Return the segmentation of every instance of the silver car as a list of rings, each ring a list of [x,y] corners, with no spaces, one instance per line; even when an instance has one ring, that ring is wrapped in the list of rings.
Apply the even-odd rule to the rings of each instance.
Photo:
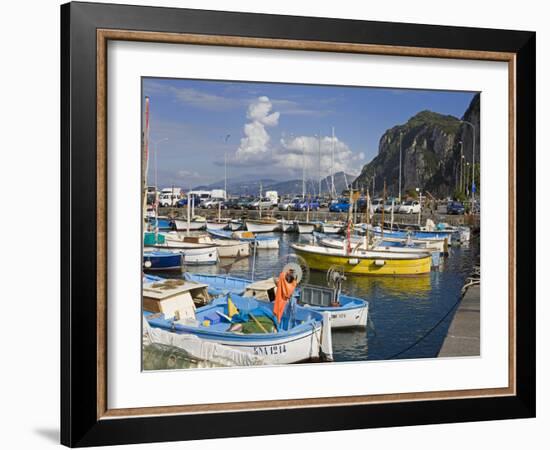
[[[282,211],[288,211],[289,209],[293,209],[294,204],[293,204],[292,200],[288,199],[285,199],[278,203],[277,208]]]

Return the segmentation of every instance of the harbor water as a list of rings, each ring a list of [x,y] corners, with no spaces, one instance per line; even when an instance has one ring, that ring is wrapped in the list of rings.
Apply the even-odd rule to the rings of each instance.
[[[335,362],[421,358],[432,358],[437,356],[459,302],[464,281],[471,273],[473,266],[479,262],[479,242],[474,238],[468,246],[451,247],[449,256],[444,258],[440,267],[423,276],[401,277],[373,277],[348,275],[343,284],[343,293],[367,300],[369,304],[369,323],[367,329],[337,329],[332,331],[334,358]],[[311,242],[312,236],[289,233],[273,233],[280,237],[280,248],[276,250],[257,250],[255,262],[252,255],[247,259],[236,261],[222,259],[218,264],[210,266],[189,266],[185,269],[191,272],[223,275],[227,273],[232,276],[258,280],[278,275],[277,270],[281,267],[280,258],[292,251],[290,244],[294,242]],[[144,357],[144,364],[151,369],[162,369],[167,364],[164,357],[151,350]],[[326,287],[326,273],[311,270],[308,283]],[[197,367],[192,361],[184,362],[179,355],[175,367]],[[162,273],[163,277],[179,278],[182,273]]]

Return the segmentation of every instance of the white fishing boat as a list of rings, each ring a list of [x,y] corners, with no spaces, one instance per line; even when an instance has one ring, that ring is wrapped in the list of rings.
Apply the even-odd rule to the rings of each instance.
[[[397,245],[409,244],[413,244],[419,248],[424,248],[428,250],[436,250],[443,254],[448,254],[448,243],[446,239],[430,238],[423,238],[419,239],[408,237],[409,238],[392,237],[385,234],[376,236],[383,242],[386,243],[393,243]]]
[[[314,232],[317,224],[313,222],[296,221],[295,224],[299,234],[310,234]]]
[[[330,319],[327,313],[323,314],[312,309],[303,307],[295,304],[285,310],[282,320],[279,324],[273,313],[273,304],[258,301],[252,298],[233,295],[227,295],[216,299],[206,306],[196,309],[195,317],[182,321],[167,313],[154,314],[148,311],[143,312],[147,320],[152,327],[180,334],[191,334],[209,342],[214,342],[239,351],[261,356],[263,364],[287,364],[320,359],[332,360],[332,344]],[[230,311],[234,306],[238,312]]]
[[[206,226],[207,230],[222,230],[226,229],[229,225],[229,220],[224,220],[222,219],[218,221],[207,221]]]
[[[248,256],[250,253],[250,247],[248,243],[237,240],[229,239],[212,239],[208,234],[203,234],[187,236],[176,232],[164,233],[166,247],[184,249],[204,247],[202,248],[207,248],[216,247],[219,258],[237,258],[243,256]]]
[[[206,228],[207,220],[203,217],[199,216],[195,216],[189,221],[182,219],[173,219],[177,231],[196,231],[201,230]]]
[[[266,249],[270,250],[279,248],[279,238],[275,236],[257,235],[248,231],[238,231],[234,232],[219,230],[208,230],[209,234],[215,238],[224,239],[233,239],[248,243],[251,245],[255,245],[257,249]]]
[[[326,234],[336,234],[341,233],[345,225],[343,222],[338,222],[334,221],[336,222],[323,222],[321,228],[322,228],[322,232]]]
[[[174,254],[178,254],[183,258],[182,265],[207,265],[216,264],[219,260],[218,248],[214,246],[203,246],[180,248],[176,246],[165,245],[161,244],[150,247],[144,247],[144,255],[161,250],[165,252],[170,252]]]
[[[183,258],[183,263],[193,265],[213,264],[217,263],[219,259],[219,255],[217,247],[214,243],[201,243],[191,237],[181,236],[177,232],[159,233],[147,232],[144,236],[144,245],[152,250],[165,250],[181,254]]]
[[[272,219],[266,219],[254,220],[246,219],[245,223],[247,231],[254,233],[267,233],[277,231],[280,227],[279,223],[275,219],[271,220]]]

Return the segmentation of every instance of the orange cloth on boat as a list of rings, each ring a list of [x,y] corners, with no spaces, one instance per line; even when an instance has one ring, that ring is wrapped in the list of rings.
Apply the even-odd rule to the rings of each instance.
[[[286,305],[290,299],[297,285],[296,278],[291,282],[286,281],[286,272],[281,272],[278,279],[277,284],[277,289],[275,298],[273,311],[278,320],[279,324],[281,321],[281,319],[285,309]]]

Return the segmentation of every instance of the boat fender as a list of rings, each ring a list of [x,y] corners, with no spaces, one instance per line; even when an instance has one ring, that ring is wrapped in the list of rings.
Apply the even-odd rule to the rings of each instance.
[[[151,268],[152,264],[150,260],[148,260],[144,262],[144,267],[148,269],[149,268]]]
[[[351,265],[357,265],[359,263],[359,259],[357,258],[352,258],[348,260],[348,263]]]
[[[374,265],[379,266],[383,266],[385,265],[385,261],[383,260],[375,260],[374,263]]]

